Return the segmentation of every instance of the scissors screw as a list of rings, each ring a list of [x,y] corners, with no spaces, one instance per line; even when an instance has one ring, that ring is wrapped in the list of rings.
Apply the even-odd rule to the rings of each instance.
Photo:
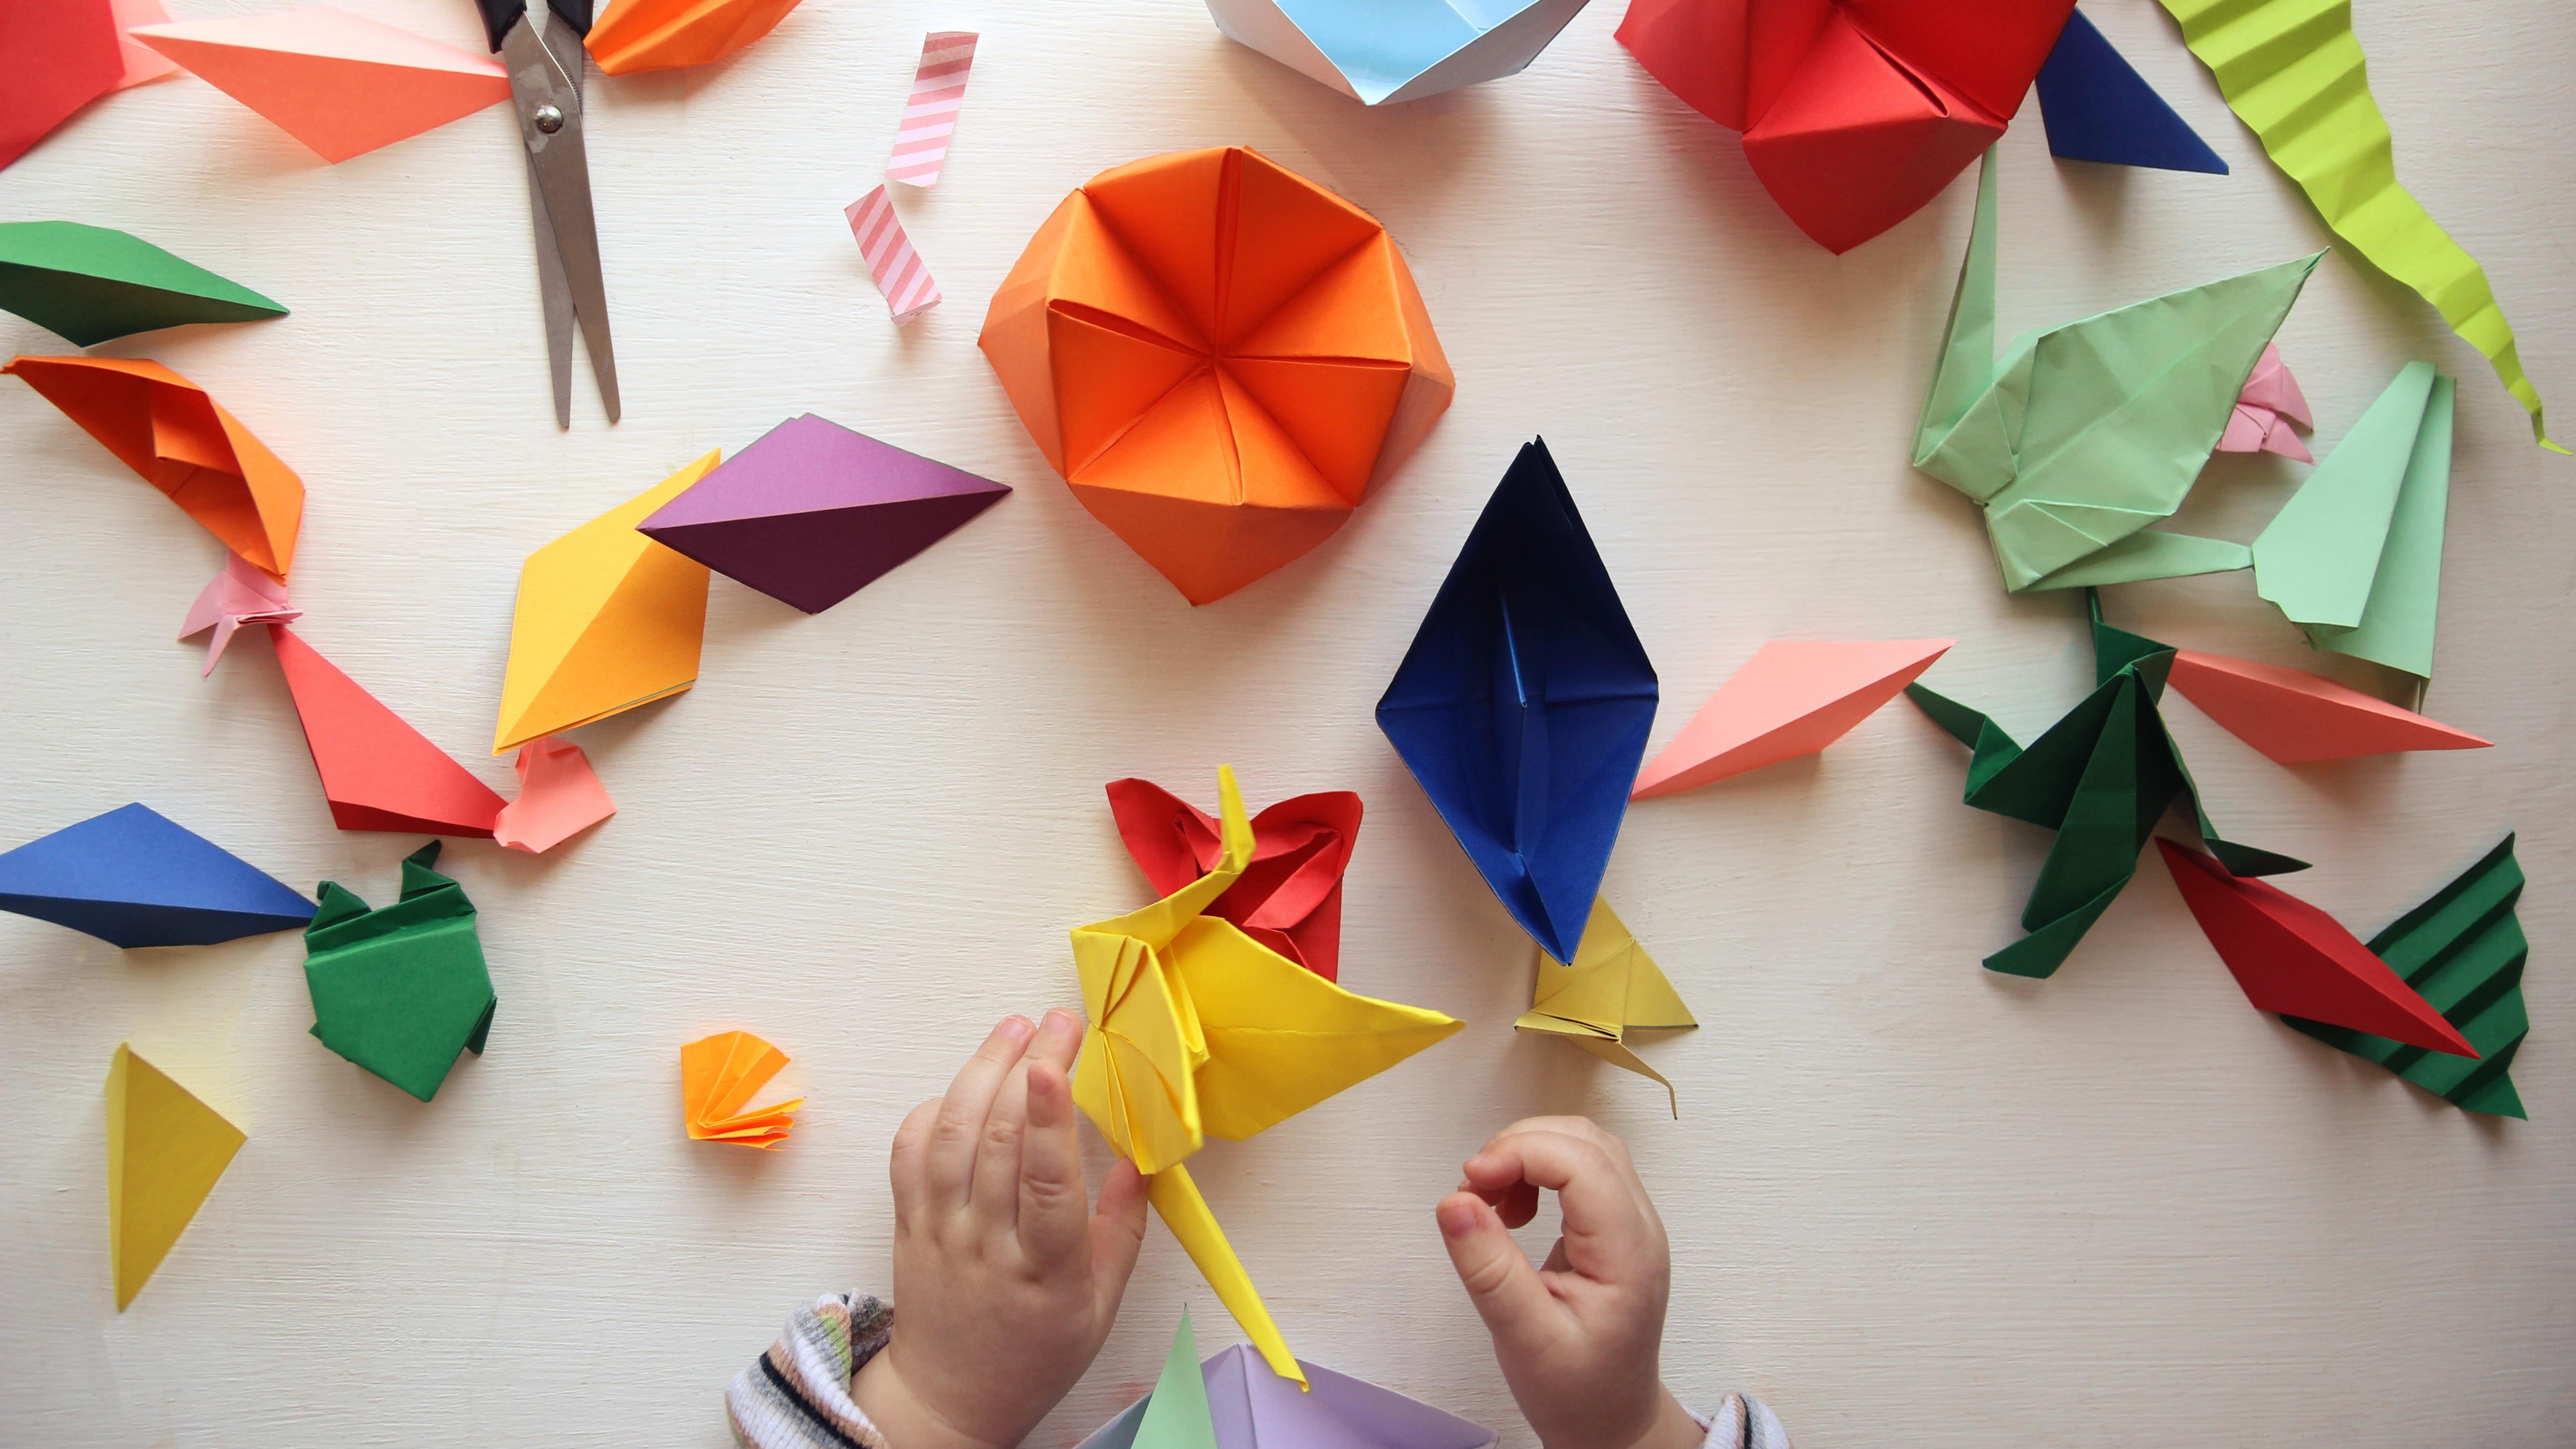
[[[539,132],[551,135],[561,131],[565,121],[564,113],[555,105],[547,104],[536,107],[531,118]]]

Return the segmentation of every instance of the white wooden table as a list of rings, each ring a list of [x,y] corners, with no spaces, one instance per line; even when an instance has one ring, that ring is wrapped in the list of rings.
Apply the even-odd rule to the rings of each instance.
[[[2289,885],[2366,933],[2520,827],[2535,1034],[2514,1070],[2534,1122],[2475,1120],[2249,1010],[2152,860],[2055,981],[1992,977],[2048,837],[1959,804],[1963,751],[1900,705],[1808,761],[1634,811],[1606,889],[1699,1012],[1700,1032],[1647,1049],[1683,1102],[1555,1043],[1514,1037],[1533,958],[1373,725],[1370,710],[1475,513],[1520,441],[1549,439],[1664,679],[1657,745],[1766,638],[1957,636],[1933,678],[2029,737],[2090,680],[2075,596],[2003,597],[1973,507],[1904,460],[1967,225],[1968,186],[1840,260],[1803,240],[1750,178],[1735,139],[1683,108],[1612,43],[1618,0],[1601,0],[1521,77],[1373,113],[1221,39],[1193,0],[815,0],[729,64],[591,84],[591,152],[627,419],[606,427],[584,369],[569,434],[550,418],[522,175],[506,107],[334,167],[192,77],[113,97],[0,175],[0,214],[126,227],[290,304],[291,319],[120,341],[202,382],[305,477],[311,496],[293,583],[306,637],[484,778],[517,571],[526,553],[699,455],[809,409],[1017,487],[959,536],[814,619],[718,579],[697,689],[581,733],[622,814],[548,858],[456,844],[502,1001],[490,1044],[426,1108],[315,1044],[294,935],[142,953],[1,916],[0,1442],[66,1446],[721,1445],[720,1388],[806,1295],[887,1284],[886,1139],[998,1015],[1078,1001],[1063,931],[1141,900],[1099,787],[1139,773],[1212,805],[1214,765],[1234,762],[1252,800],[1348,786],[1370,807],[1349,883],[1343,979],[1471,1022],[1453,1042],[1195,1169],[1298,1350],[1528,1438],[1439,1248],[1430,1208],[1484,1134],[1523,1113],[1587,1111],[1630,1138],[1677,1240],[1666,1374],[1688,1400],[1742,1386],[1773,1401],[1806,1445],[2561,1444],[2576,1406],[2576,1006],[2569,553],[2576,467],[2532,447],[2523,415],[2425,304],[2337,252],[2280,336],[2331,446],[2405,359],[2427,357],[2462,379],[2437,714],[2500,748],[2286,771],[2176,703],[2172,725],[2230,834],[2318,862]],[[1041,217],[1093,171],[1162,149],[1249,142],[1379,214],[1408,253],[1459,379],[1456,405],[1395,482],[1309,558],[1215,606],[1192,611],[1049,475],[972,341],[987,300]],[[210,681],[172,633],[220,548],[38,397],[0,388],[0,839],[11,843],[140,798],[300,887],[327,876],[382,899],[416,839],[332,830],[269,650],[248,640]],[[2576,433],[2576,34],[2545,0],[2370,0],[2361,24],[2408,183],[2487,267],[2563,434]],[[2092,0],[2086,11],[2236,169],[2218,178],[2052,164],[2032,104],[2003,144],[2002,325],[2010,333],[2319,248],[2328,238],[2148,0]],[[109,1303],[100,1083],[128,1038],[246,1128],[251,1141],[131,1312]],[[949,300],[909,331],[892,329],[838,214],[880,168],[925,29],[984,32],[948,174],[903,211]],[[677,1121],[676,1047],[734,1025],[780,1042],[809,1109],[776,1156],[689,1144]],[[1098,1366],[1033,1442],[1067,1445],[1150,1382],[1184,1301],[1212,1350],[1232,1327],[1159,1228]],[[2117,621],[2169,641],[2332,672],[2238,576],[2121,589]],[[2182,522],[2248,538],[2305,471],[2267,456],[2219,460]],[[339,0],[350,9],[462,45],[477,32],[460,0]],[[70,350],[4,316],[0,349]],[[189,18],[261,5],[185,0]]]

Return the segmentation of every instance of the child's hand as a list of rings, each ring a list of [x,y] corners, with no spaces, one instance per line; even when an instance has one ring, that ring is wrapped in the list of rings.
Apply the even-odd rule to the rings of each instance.
[[[1621,1140],[1579,1116],[1524,1119],[1498,1133],[1465,1163],[1462,1188],[1439,1203],[1436,1215],[1453,1264],[1492,1334],[1495,1351],[1516,1403],[1546,1449],[1696,1449],[1705,1433],[1660,1381],[1659,1352],[1669,1287],[1669,1256],[1664,1229]],[[1541,1187],[1558,1193],[1563,1231],[1542,1268],[1535,1270],[1505,1228],[1525,1225],[1534,1217]]]
[[[1067,1071],[1082,1037],[1079,1018],[1059,1009],[1038,1028],[1016,1015],[998,1024],[943,1096],[914,1109],[895,1136],[890,1168],[896,1208],[893,1279],[897,1314],[890,1344],[857,1377],[855,1397],[894,1449],[1004,1449],[1018,1443],[1082,1376],[1105,1340],[1140,1248],[1146,1204],[1144,1183],[1130,1162],[1120,1161],[1103,1184],[1096,1215],[1088,1211]]]

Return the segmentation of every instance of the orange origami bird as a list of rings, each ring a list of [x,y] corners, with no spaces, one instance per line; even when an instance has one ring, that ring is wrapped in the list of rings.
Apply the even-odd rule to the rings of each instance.
[[[801,1098],[750,1111],[743,1110],[752,1095],[769,1082],[790,1059],[779,1049],[746,1031],[731,1031],[686,1044],[681,1050],[686,1131],[692,1140],[721,1141],[774,1150],[789,1136]]]

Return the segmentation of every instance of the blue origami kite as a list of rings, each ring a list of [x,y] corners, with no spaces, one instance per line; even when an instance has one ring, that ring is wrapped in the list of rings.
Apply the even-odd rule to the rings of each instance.
[[[1572,961],[1624,815],[1658,701],[1657,678],[1543,440],[1524,446],[1476,522],[1377,710],[1377,721],[1472,860],[1517,922],[1556,960]]]
[[[2073,11],[2035,80],[2051,152],[2057,158],[2180,171],[2228,175],[2228,166],[2151,87],[2079,10]]]
[[[209,944],[306,926],[316,907],[285,885],[212,843],[136,802],[60,830],[0,855],[0,909],[70,927],[125,948]]]
[[[1407,101],[1524,70],[1584,6],[1587,0],[1207,0],[1211,15],[1224,35],[1367,105]]]

